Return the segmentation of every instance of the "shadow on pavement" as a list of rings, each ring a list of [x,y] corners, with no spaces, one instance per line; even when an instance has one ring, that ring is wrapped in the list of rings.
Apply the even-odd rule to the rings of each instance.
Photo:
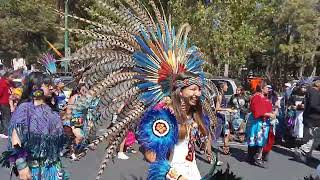
[[[291,157],[294,157],[294,153],[290,150],[282,148],[277,146],[273,146],[272,148],[272,152],[273,151],[283,155]]]
[[[312,157],[308,158],[307,163],[302,162],[297,160],[293,157],[288,160],[292,161],[299,162],[299,163],[304,164],[307,166],[311,167],[312,168],[316,169],[319,164],[320,164],[320,160],[317,159]]]
[[[195,154],[197,155],[195,155],[197,160],[199,160],[205,163],[208,163],[208,160],[204,158],[202,154],[198,153]]]
[[[246,151],[238,148],[230,147],[230,155],[236,159],[240,162],[242,162],[246,161],[247,153]]]
[[[134,175],[130,175],[130,178],[125,178],[122,180],[143,180],[143,178],[142,177],[138,177]]]
[[[313,157],[308,158],[308,159],[307,163],[304,163],[295,159],[294,156],[295,156],[294,152],[293,152],[290,150],[282,148],[275,146],[273,146],[272,151],[279,153],[283,155],[285,155],[291,158],[288,159],[291,161],[293,161],[298,162],[306,165],[312,168],[313,168],[317,169],[315,168],[320,164],[320,160]]]

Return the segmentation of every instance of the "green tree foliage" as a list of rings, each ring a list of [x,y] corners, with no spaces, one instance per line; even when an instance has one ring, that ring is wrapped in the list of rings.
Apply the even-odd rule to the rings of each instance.
[[[46,38],[51,42],[56,42],[60,41],[59,31],[56,30],[57,25],[56,24],[57,16],[55,16],[50,8],[54,8],[56,5],[55,1],[49,0],[4,0],[6,1],[1,1],[0,8],[0,58],[5,60],[7,62],[11,60],[12,58],[21,57],[25,58],[29,61],[35,61],[38,55],[43,52],[48,50],[48,44],[43,40]]]
[[[246,63],[247,58],[251,52],[263,52],[264,49],[270,38],[266,34],[264,29],[259,29],[258,21],[263,18],[266,12],[265,7],[259,7],[258,1],[254,0],[246,0],[238,1],[234,0],[226,1],[215,1],[206,5],[204,1],[186,0],[170,0],[170,9],[175,19],[174,18],[176,24],[180,24],[187,21],[192,27],[191,38],[206,54],[210,63],[219,64],[227,63],[231,65],[232,70],[237,73],[239,68]]]
[[[319,11],[319,0],[253,0],[230,0],[226,1],[216,0],[208,1],[186,0],[170,0],[169,8],[175,19],[176,24],[187,22],[192,25],[193,29],[191,33],[191,37],[196,44],[206,53],[209,63],[227,63],[231,64],[231,70],[234,75],[238,74],[238,68],[246,64],[249,68],[273,81],[279,78],[283,80],[290,76],[309,75],[312,70],[318,65],[319,55],[319,22],[320,18]],[[218,72],[217,65],[212,72]],[[310,69],[310,71],[304,71],[305,68]]]
[[[166,12],[172,15],[172,19],[176,29],[183,23],[188,23],[193,27],[189,37],[195,45],[199,47],[206,55],[207,69],[212,73],[222,75],[224,64],[230,64],[231,75],[238,76],[242,66],[246,66],[257,74],[264,75],[270,80],[285,79],[290,76],[309,75],[319,64],[320,37],[319,33],[320,25],[320,0],[198,0],[160,0]],[[48,46],[44,39],[46,38],[63,52],[63,32],[56,27],[63,27],[64,0],[5,0],[0,2],[0,59],[8,60],[15,57],[21,57],[34,61],[39,54],[48,50]],[[114,16],[114,22],[119,24],[116,15],[105,11],[95,4],[95,0],[68,0],[69,13],[74,15],[95,21],[104,21],[97,13],[106,16]],[[73,51],[87,43],[87,39],[78,34],[70,34],[70,46]],[[69,18],[69,27],[87,29],[93,28],[88,24]],[[150,9],[149,0],[141,0],[141,3]],[[123,1],[109,0],[108,3],[118,4]],[[53,12],[52,8],[61,11],[60,15]],[[88,11],[85,7],[89,7],[93,11]]]
[[[319,42],[320,42],[319,30],[320,28],[320,12],[316,8],[320,1],[316,0],[301,1],[299,0],[289,0],[282,3],[279,9],[279,13],[277,17],[274,22],[277,32],[275,36],[279,41],[279,52],[282,56],[282,60],[286,60],[286,63],[290,64],[294,64],[296,68],[293,68],[293,72],[288,71],[292,74],[296,74],[303,75],[304,68],[309,65],[310,66],[316,67],[315,57],[319,53],[318,49],[320,46]],[[299,68],[299,73],[297,73],[297,68]],[[311,75],[310,71],[307,75]]]

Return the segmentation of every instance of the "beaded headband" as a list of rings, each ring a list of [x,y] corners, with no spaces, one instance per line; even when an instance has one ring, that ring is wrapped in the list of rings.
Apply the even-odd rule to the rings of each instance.
[[[175,87],[178,88],[182,88],[187,87],[192,85],[196,85],[200,87],[202,87],[202,81],[200,77],[195,77],[197,78],[192,77],[187,79],[181,80],[177,80],[175,83]]]

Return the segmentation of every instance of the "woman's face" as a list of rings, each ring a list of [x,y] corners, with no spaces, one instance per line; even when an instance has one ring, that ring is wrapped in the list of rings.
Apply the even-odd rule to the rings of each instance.
[[[224,82],[222,90],[225,92],[227,92],[228,89],[228,85],[225,83]]]
[[[187,87],[182,90],[181,95],[184,99],[186,104],[191,105],[189,106],[194,106],[196,105],[198,100],[201,95],[201,88],[199,86],[195,85],[192,85]]]
[[[236,90],[236,94],[240,95],[242,91],[242,89],[241,88],[237,88]]]
[[[43,90],[44,94],[44,96],[50,96],[50,89],[48,84],[42,84],[41,89]]]
[[[262,93],[266,95],[269,93],[269,89],[268,86],[264,86],[262,89]]]

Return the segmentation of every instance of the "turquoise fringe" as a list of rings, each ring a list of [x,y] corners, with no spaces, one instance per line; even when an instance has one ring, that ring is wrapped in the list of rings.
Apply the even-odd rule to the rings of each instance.
[[[31,167],[32,179],[33,180],[68,180],[69,178],[69,177],[66,172],[63,171],[62,166],[60,162],[51,165],[36,167]]]
[[[12,148],[11,140],[10,138],[12,134],[13,129],[16,129],[18,135],[22,143],[22,148],[23,148],[28,152],[30,152],[31,156],[31,160],[36,160],[41,162],[42,163],[47,164],[51,164],[60,160],[60,153],[63,150],[64,146],[68,141],[67,137],[62,134],[60,135],[50,135],[36,134],[31,132],[29,133],[27,132],[25,127],[21,124],[18,124],[14,126],[16,127],[11,127],[9,128],[9,132],[8,149],[11,150]]]

